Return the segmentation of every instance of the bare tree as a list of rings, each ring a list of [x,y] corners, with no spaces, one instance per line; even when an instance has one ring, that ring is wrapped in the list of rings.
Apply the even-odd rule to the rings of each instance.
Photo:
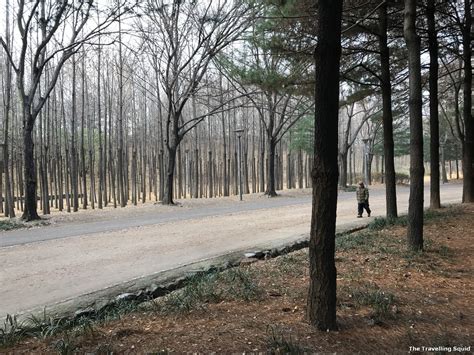
[[[17,18],[17,28],[20,35],[20,45],[18,58],[14,57],[12,47],[0,36],[0,42],[5,50],[16,75],[17,88],[21,103],[23,124],[24,164],[25,192],[25,206],[22,218],[28,221],[40,218],[37,212],[36,182],[36,170],[35,166],[33,132],[36,120],[50,95],[59,77],[60,72],[66,61],[85,43],[110,24],[111,19],[116,15],[113,11],[102,23],[93,26],[91,30],[83,31],[90,17],[93,6],[91,1],[87,2],[74,0],[61,2],[42,0],[29,1],[19,0]],[[34,40],[33,32],[38,29],[40,34],[38,42]],[[46,82],[44,74],[47,66],[51,74]],[[43,92],[39,96],[39,87],[43,80]],[[32,54],[31,62],[26,56],[31,52]],[[53,43],[57,45],[53,47]]]
[[[15,217],[15,214],[11,181],[11,175],[9,167],[9,149],[8,140],[9,142],[10,119],[12,111],[12,67],[7,57],[6,56],[5,71],[4,94],[4,112],[3,153],[3,158],[5,178],[5,214],[11,218]],[[10,13],[10,1],[7,0],[5,9],[6,17],[5,32],[6,46],[11,48],[10,18],[9,11]]]
[[[174,0],[168,3],[162,0],[150,0],[147,4],[146,14],[149,20],[149,28],[143,30],[146,40],[157,46],[159,55],[157,59],[161,63],[157,67],[162,68],[159,74],[163,91],[167,101],[164,117],[164,172],[164,193],[162,197],[162,204],[173,204],[174,173],[178,148],[185,135],[207,117],[222,109],[222,103],[217,103],[213,109],[201,115],[192,117],[186,120],[183,116],[183,112],[190,98],[194,96],[201,88],[201,84],[205,75],[209,69],[212,61],[226,46],[238,39],[248,27],[253,17],[254,8],[244,1],[238,0],[210,1],[206,4],[195,2],[185,2]]]

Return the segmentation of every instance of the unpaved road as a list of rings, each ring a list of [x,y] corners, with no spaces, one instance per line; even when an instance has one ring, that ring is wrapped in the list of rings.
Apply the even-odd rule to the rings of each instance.
[[[208,202],[188,202],[184,208],[175,207],[151,206],[141,209],[129,210],[131,217],[127,218],[127,213],[122,211],[103,213],[95,220],[87,215],[68,222],[60,222],[53,226],[0,233],[0,258],[2,265],[0,276],[0,317],[10,314],[25,312],[39,307],[48,306],[130,280],[238,250],[250,250],[255,246],[264,243],[277,245],[295,239],[309,232],[311,207],[311,197],[308,190],[305,192],[290,191],[275,199],[252,196],[242,203],[232,198],[212,200]],[[339,194],[337,228],[346,228],[369,222],[367,218],[356,219],[356,206],[354,193],[344,193]],[[370,200],[374,217],[384,215],[385,197],[383,187],[373,187]],[[458,184],[442,185],[441,197],[444,204],[461,202],[462,185]],[[407,211],[408,187],[398,187],[398,202],[400,214]],[[429,189],[425,187],[425,201],[429,200]]]

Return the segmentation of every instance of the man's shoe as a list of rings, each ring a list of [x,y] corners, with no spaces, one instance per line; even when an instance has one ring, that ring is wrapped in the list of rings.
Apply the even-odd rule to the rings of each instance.
[[[370,211],[368,214],[368,217],[372,216],[371,215]]]
[[[357,218],[362,218],[362,215],[358,215]]]

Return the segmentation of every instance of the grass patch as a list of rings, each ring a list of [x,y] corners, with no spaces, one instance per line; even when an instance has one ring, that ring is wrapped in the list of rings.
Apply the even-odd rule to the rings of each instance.
[[[96,331],[95,325],[109,322],[118,319],[127,314],[141,310],[141,304],[137,301],[123,301],[109,305],[93,315],[71,319],[65,318],[54,318],[50,316],[44,311],[41,316],[31,316],[24,322],[18,323],[16,316],[7,315],[3,328],[0,328],[0,347],[12,347],[26,337],[32,337],[40,339],[45,339],[56,336],[62,335],[63,343],[58,345],[61,349],[56,349],[58,352],[67,354],[69,352],[62,352],[71,349],[69,338],[81,335],[93,335]]]
[[[353,249],[359,249],[368,250],[373,248],[376,244],[376,238],[379,234],[367,230],[365,230],[360,232],[351,234],[342,234],[337,236],[335,241],[336,245],[336,251],[347,251]]]
[[[291,253],[286,255],[278,257],[275,261],[275,265],[280,274],[290,275],[295,276],[300,276],[304,275],[306,266],[308,267],[308,253]]]
[[[0,347],[4,348],[13,346],[19,342],[25,335],[23,324],[18,322],[16,316],[7,315],[2,328],[0,328]]]
[[[66,331],[62,337],[53,343],[53,347],[56,352],[61,355],[71,355],[75,353],[78,346],[76,344],[74,340],[74,336],[70,337],[72,336]]]
[[[442,257],[445,258],[451,258],[454,254],[450,248],[444,245],[442,245],[437,249],[437,253]]]
[[[309,350],[296,343],[292,340],[291,336],[285,337],[282,332],[277,330],[273,327],[269,326],[267,331],[269,334],[267,348],[267,353],[272,354],[307,354]]]
[[[191,278],[182,289],[173,292],[161,299],[155,301],[155,310],[161,313],[167,314],[180,313],[203,309],[210,303],[217,303],[226,300],[243,300],[248,302],[258,300],[262,296],[263,292],[254,281],[255,276],[249,270],[241,268],[234,268],[218,273],[213,273],[197,275]]]
[[[368,229],[374,231],[379,231],[392,226],[407,226],[408,224],[408,217],[406,216],[401,216],[397,218],[376,217],[368,226]]]
[[[404,227],[408,225],[408,215],[402,215],[397,218],[377,217],[368,225],[368,230],[379,231],[389,227],[396,226],[400,226]],[[450,207],[439,210],[426,209],[424,212],[424,222],[428,222],[430,221],[450,218],[460,214],[461,210],[455,207]]]
[[[385,320],[394,318],[394,313],[392,309],[396,304],[396,299],[394,294],[382,290],[375,285],[369,284],[359,288],[352,288],[344,287],[341,293],[347,294],[344,298],[348,299],[351,304],[357,308],[364,306],[370,307],[372,311],[371,318],[377,322],[375,323],[380,323]],[[347,306],[346,302],[341,302],[340,306]]]
[[[24,223],[14,220],[0,220],[0,231],[8,231],[27,227]]]

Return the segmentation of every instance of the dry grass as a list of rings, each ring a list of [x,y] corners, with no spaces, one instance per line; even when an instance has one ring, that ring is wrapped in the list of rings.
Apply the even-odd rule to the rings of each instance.
[[[473,316],[473,225],[474,205],[452,208],[435,218],[428,220],[425,230],[426,251],[421,254],[408,253],[405,244],[405,228],[400,225],[377,231],[365,231],[338,239],[337,265],[338,271],[338,320],[341,328],[338,332],[322,333],[315,330],[305,320],[306,296],[308,281],[307,250],[227,271],[223,274],[209,275],[192,281],[186,290],[182,290],[144,306],[144,310],[124,315],[120,319],[98,324],[82,329],[73,329],[61,334],[41,340],[30,338],[4,351],[22,353],[80,352],[107,353],[194,352],[236,352],[267,351],[280,353],[317,352],[407,353],[410,346],[469,346],[474,329]]]

